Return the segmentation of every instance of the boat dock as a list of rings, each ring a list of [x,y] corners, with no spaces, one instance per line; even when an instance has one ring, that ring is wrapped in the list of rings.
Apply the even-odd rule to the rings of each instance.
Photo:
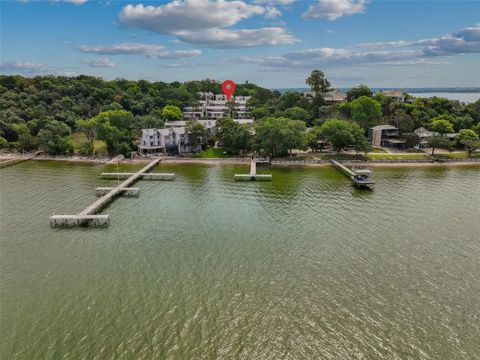
[[[161,160],[161,158],[156,158],[147,165],[135,173],[106,173],[110,175],[114,174],[116,179],[122,176],[128,178],[114,187],[97,187],[96,190],[97,195],[101,195],[101,197],[77,215],[54,215],[50,217],[50,223],[52,227],[57,226],[75,226],[87,224],[96,225],[105,225],[109,224],[109,214],[104,214],[100,215],[99,212],[117,196],[121,194],[135,195],[139,196],[139,188],[128,187],[141,178],[146,178],[150,175],[149,179],[166,180],[174,180],[175,174],[154,173],[156,174],[149,173]]]
[[[374,185],[374,181],[370,177],[371,170],[366,169],[359,169],[355,170],[347,167],[339,162],[335,160],[329,160],[334,166],[348,177],[349,177],[352,182],[356,187],[360,188],[369,189],[373,189]]]
[[[257,169],[256,171],[257,163],[268,163],[268,160],[260,159],[256,159],[252,158],[251,160],[250,169],[250,173],[248,174],[235,174],[235,180],[238,181],[271,181],[272,179],[272,175],[270,174],[257,174]]]

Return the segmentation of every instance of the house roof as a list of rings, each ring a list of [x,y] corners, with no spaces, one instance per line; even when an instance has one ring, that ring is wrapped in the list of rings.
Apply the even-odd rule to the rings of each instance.
[[[371,128],[371,129],[378,130],[397,130],[399,129],[391,125],[386,124],[384,125],[379,125],[372,127]]]
[[[186,133],[185,127],[175,127],[177,128],[173,128],[172,131],[176,133],[177,135],[181,135]]]

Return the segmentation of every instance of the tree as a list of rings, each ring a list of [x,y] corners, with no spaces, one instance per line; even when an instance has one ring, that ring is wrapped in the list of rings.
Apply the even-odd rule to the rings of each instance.
[[[94,151],[94,144],[95,132],[98,125],[97,123],[97,119],[95,116],[94,118],[88,119],[83,119],[77,120],[77,128],[84,133],[87,139],[87,144],[85,147],[84,152],[87,154],[92,154]]]
[[[474,151],[480,147],[479,135],[472,130],[468,129],[461,129],[455,139],[456,142],[464,147],[468,152],[468,156],[470,157],[471,156],[471,152]]]
[[[361,96],[361,97],[353,101],[349,104],[350,109],[352,118],[356,121],[365,129],[366,129],[374,125],[380,120],[382,115],[380,103],[378,101],[366,96]]]
[[[446,149],[450,150],[452,146],[451,141],[447,138],[443,136],[431,136],[428,140],[427,142],[427,146],[432,148],[432,153],[430,154],[434,155],[434,153],[435,149],[440,148]]]
[[[303,108],[297,107],[293,107],[286,109],[284,112],[285,117],[296,120],[300,120],[305,121],[309,118],[309,113],[305,110]]]
[[[18,150],[23,151],[29,151],[35,149],[37,145],[36,139],[32,135],[29,128],[26,124],[20,123],[22,124],[16,124],[12,125],[12,129],[17,135],[17,146]]]
[[[476,124],[478,125],[472,126],[472,130],[475,131],[480,137],[480,123]]]
[[[65,124],[55,120],[52,120],[42,129],[39,132],[37,136],[39,147],[42,150],[50,154],[54,155],[73,151],[73,147],[70,135],[71,133],[70,128]]]
[[[306,137],[307,145],[315,152],[322,147],[320,145],[321,137],[320,126],[315,126],[311,128],[309,132],[307,132]]]
[[[255,136],[254,138],[256,150],[263,152],[272,157],[283,155],[295,148],[299,148],[301,149],[306,147],[306,141],[305,134],[306,124],[302,121],[289,119],[282,117],[278,118],[268,117],[258,121],[255,125]]]
[[[433,118],[431,124],[431,130],[438,133],[442,135],[448,133],[453,133],[454,131],[453,126],[449,121],[442,118]]]
[[[306,84],[310,86],[312,91],[315,95],[316,96],[327,91],[330,86],[329,82],[326,78],[323,72],[319,70],[313,70],[310,75],[306,80]]]
[[[131,126],[133,118],[133,113],[123,110],[111,110],[109,111],[103,112],[96,116],[95,120],[97,123],[97,128],[96,130],[98,138],[105,141],[108,153],[111,155],[115,155],[121,152],[124,156],[128,156],[131,151]]]
[[[403,109],[397,109],[394,114],[392,121],[393,125],[397,127],[400,131],[402,133],[408,133],[413,131],[414,129],[414,122],[411,116],[407,114],[405,110]]]
[[[217,121],[217,132],[216,136],[218,140],[222,142],[223,146],[232,150],[237,153],[244,150],[250,149],[252,136],[250,130],[247,125],[241,125],[237,123],[231,118],[222,118]]]
[[[412,132],[410,133],[404,133],[402,134],[402,138],[406,140],[405,147],[408,148],[412,148],[420,144],[420,139],[418,135],[416,133]]]
[[[188,140],[190,145],[201,145],[201,146],[207,142],[208,138],[208,132],[206,128],[200,123],[196,120],[191,120],[187,121],[185,128],[185,130],[188,136]]]
[[[265,107],[261,106],[262,107],[257,107],[254,109],[250,111],[251,116],[256,120],[257,120],[261,119],[270,115],[270,111]]]
[[[347,93],[347,101],[352,101],[359,98],[363,96],[371,97],[373,94],[371,90],[368,86],[364,85],[358,85],[358,86],[351,88]]]
[[[329,119],[319,127],[320,137],[330,143],[334,150],[338,153],[347,146],[356,146],[359,152],[362,149],[367,149],[367,145],[365,135],[359,125],[345,120],[335,119]]]
[[[179,107],[178,106],[170,105],[166,105],[162,110],[162,117],[164,120],[169,121],[182,120],[183,118],[183,114]]]

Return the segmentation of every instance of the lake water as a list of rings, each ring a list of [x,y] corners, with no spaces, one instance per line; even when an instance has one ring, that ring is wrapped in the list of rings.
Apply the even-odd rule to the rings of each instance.
[[[272,168],[273,182],[234,182],[233,173],[247,171],[248,166],[161,165],[154,171],[173,171],[178,175],[174,182],[139,181],[140,198],[118,198],[105,212],[112,216],[109,228],[50,229],[48,218],[52,213],[77,213],[95,199],[94,187],[116,183],[98,178],[101,171],[116,170],[111,166],[32,161],[1,169],[1,359],[436,359],[479,359],[480,355],[480,167],[400,168],[374,168],[375,191],[355,190],[348,180],[331,167]],[[130,170],[141,166],[122,166],[120,170]]]
[[[443,92],[435,92],[431,93],[410,93],[412,96],[417,97],[422,97],[426,98],[433,97],[439,97],[446,98],[452,100],[458,100],[462,102],[468,103],[472,103],[480,99],[480,93],[463,93]]]

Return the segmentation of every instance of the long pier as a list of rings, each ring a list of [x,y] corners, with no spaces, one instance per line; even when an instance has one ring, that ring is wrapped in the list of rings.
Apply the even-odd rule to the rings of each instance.
[[[130,192],[130,194],[138,193],[140,189],[128,187],[138,180],[145,177],[147,175],[154,175],[147,172],[151,171],[161,160],[161,158],[156,158],[147,165],[135,173],[118,173],[118,175],[128,176],[126,180],[113,187],[96,188],[97,195],[100,192],[104,193],[101,197],[77,215],[54,215],[50,217],[50,222],[51,226],[71,226],[82,225],[88,223],[95,225],[104,225],[109,224],[109,214],[98,215],[97,213],[121,193]],[[175,178],[175,174],[163,174],[159,173],[152,177],[152,179],[166,180],[172,180]],[[116,175],[116,173],[111,173]]]
[[[256,168],[257,162],[261,163],[265,163],[266,161],[259,159],[253,159],[252,157],[250,167],[250,173],[248,174],[235,174],[235,180],[238,181],[253,181],[257,180],[264,181],[271,181],[272,179],[272,175],[270,174],[257,174]]]
[[[339,162],[335,160],[329,160],[334,166],[348,177],[349,177],[352,182],[356,187],[369,189],[373,189],[374,185],[374,182],[369,176],[370,171],[366,172],[367,171],[360,170],[356,171],[347,167]]]

